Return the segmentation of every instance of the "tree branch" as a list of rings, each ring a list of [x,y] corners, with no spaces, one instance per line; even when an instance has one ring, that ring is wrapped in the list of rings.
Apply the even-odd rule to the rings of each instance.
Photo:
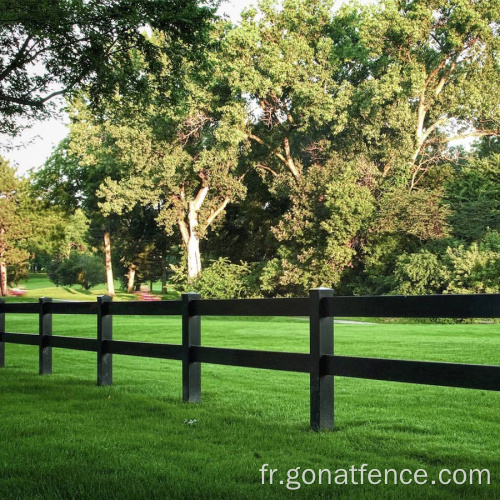
[[[452,141],[464,139],[470,137],[479,137],[496,136],[500,136],[500,130],[477,130],[477,131],[459,135],[450,137],[443,138],[438,141],[432,141],[437,143],[444,144]]]
[[[259,165],[255,165],[255,168],[264,170],[269,171],[272,175],[276,177],[278,176],[277,172],[276,172],[272,169],[271,168],[261,164],[257,164]]]
[[[179,219],[178,222],[178,226],[180,230],[184,244],[185,244],[186,248],[189,242],[189,232],[186,224],[183,220]]]
[[[422,137],[422,143],[424,143],[432,132],[440,125],[444,123],[449,119],[447,118],[440,118],[426,129]]]
[[[0,74],[0,81],[4,79],[7,75],[13,71],[21,60],[32,37],[28,36],[25,40],[17,53],[12,60]]]
[[[208,192],[209,188],[208,186],[203,186],[198,192],[194,200],[193,201],[193,207],[195,211],[199,211],[205,199]]]
[[[220,206],[215,210],[211,210],[210,214],[205,225],[205,228],[208,228],[213,221],[221,214],[226,207],[230,200],[230,198],[226,197]]]
[[[8,96],[4,94],[0,94],[0,101],[2,100],[8,102],[16,104],[38,108],[42,108],[45,103],[49,100],[58,95],[61,95],[65,93],[69,90],[69,87],[58,91],[56,91],[43,98],[35,100],[23,97]]]

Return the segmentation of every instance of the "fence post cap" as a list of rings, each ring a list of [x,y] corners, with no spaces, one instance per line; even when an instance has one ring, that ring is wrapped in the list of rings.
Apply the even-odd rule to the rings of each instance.
[[[40,297],[39,299],[39,303],[43,303],[52,302],[52,298],[48,297]]]

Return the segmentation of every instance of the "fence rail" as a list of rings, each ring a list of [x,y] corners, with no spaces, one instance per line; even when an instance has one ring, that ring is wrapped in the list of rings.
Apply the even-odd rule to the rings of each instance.
[[[52,373],[52,348],[58,348],[97,352],[97,381],[99,385],[112,385],[112,355],[125,355],[177,360],[182,362],[183,400],[197,403],[201,398],[201,364],[206,363],[306,373],[310,373],[310,425],[313,430],[332,429],[334,425],[334,377],[339,376],[388,381],[500,391],[500,366],[416,361],[342,356],[334,355],[333,317],[500,318],[500,294],[419,296],[334,297],[332,289],[313,289],[308,298],[221,300],[203,300],[195,293],[183,294],[181,300],[153,302],[112,302],[109,296],[98,297],[97,302],[53,302],[48,298],[41,298],[38,303],[6,303],[0,300],[0,367],[5,367],[5,343],[39,346],[39,373],[43,375]],[[209,347],[201,345],[201,316],[308,316],[310,321],[310,353],[297,353]],[[112,340],[112,318],[119,315],[171,315],[182,316],[182,343],[178,345]],[[97,315],[97,339],[52,335],[53,314],[80,314]],[[6,332],[6,314],[37,314],[39,318],[39,334]]]

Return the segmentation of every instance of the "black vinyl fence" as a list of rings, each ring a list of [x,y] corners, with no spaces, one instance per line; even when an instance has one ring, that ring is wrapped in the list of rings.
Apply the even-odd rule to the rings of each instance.
[[[310,425],[313,430],[332,429],[334,425],[334,377],[338,376],[411,383],[500,391],[500,366],[495,366],[340,356],[334,354],[334,317],[473,318],[500,318],[500,294],[413,296],[334,297],[332,289],[311,289],[309,298],[204,300],[196,293],[183,294],[181,300],[153,302],[113,302],[109,296],[98,297],[97,302],[54,302],[49,298],[41,298],[38,303],[0,303],[0,367],[5,367],[5,342],[39,346],[39,374],[52,374],[52,347],[97,352],[97,384],[112,385],[112,355],[116,354],[178,360],[182,362],[183,400],[190,402],[199,402],[201,398],[201,364],[205,363],[310,373]],[[296,353],[205,347],[201,345],[201,316],[308,316],[310,320],[310,353]],[[112,339],[112,317],[117,315],[180,315],[182,319],[182,345],[119,341]],[[52,318],[53,314],[91,314],[97,316],[97,339],[52,335]],[[5,332],[5,316],[9,313],[39,314],[39,334]]]

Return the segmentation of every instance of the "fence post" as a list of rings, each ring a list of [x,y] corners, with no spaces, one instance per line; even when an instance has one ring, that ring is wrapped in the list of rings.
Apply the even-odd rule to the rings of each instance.
[[[113,299],[109,296],[105,295],[97,297],[97,302],[98,306],[97,315],[97,384],[101,386],[105,386],[112,385],[112,353],[107,353],[104,347],[104,342],[108,340],[112,340],[112,316],[109,310],[109,304]]]
[[[198,315],[195,316],[190,314],[190,302],[201,298],[200,294],[191,292],[182,294],[182,372],[183,394],[183,401],[188,402],[199,402],[201,399],[201,364],[198,362],[192,362],[190,348],[193,345],[201,345],[201,317]]]
[[[327,429],[333,429],[334,423],[334,383],[333,376],[329,375],[321,375],[321,365],[320,367],[321,356],[327,354],[333,354],[333,317],[323,316],[320,306],[321,299],[328,297],[333,297],[333,290],[326,288],[318,288],[310,290],[310,402],[310,425],[313,430],[317,431]]]
[[[47,312],[47,305],[51,303],[52,299],[47,297],[39,298],[39,375],[47,375],[52,374],[52,347],[46,345],[45,337],[52,336],[52,314]]]
[[[3,309],[3,305],[5,304],[5,300],[4,299],[0,299],[0,334],[5,332],[6,325],[5,322],[5,313]],[[0,368],[6,367],[5,366],[5,342],[0,341]]]

